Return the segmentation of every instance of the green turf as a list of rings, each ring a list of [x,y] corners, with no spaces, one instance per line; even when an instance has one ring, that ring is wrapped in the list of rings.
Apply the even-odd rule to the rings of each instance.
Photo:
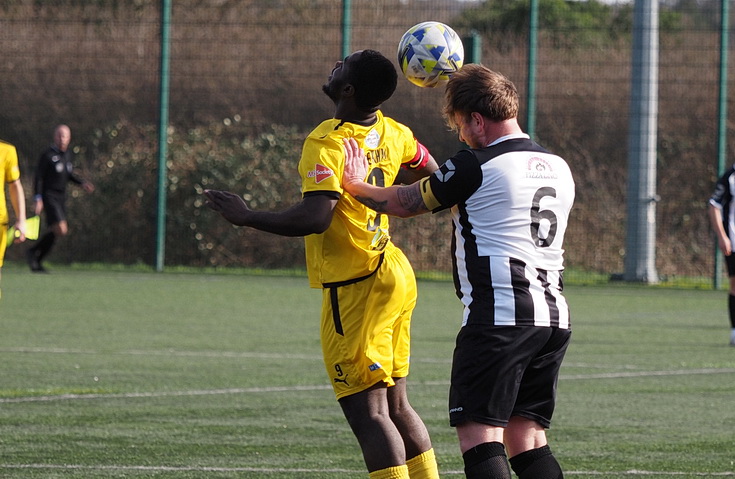
[[[286,478],[329,479],[366,477],[359,450],[334,399],[322,366],[318,338],[320,292],[308,289],[305,277],[112,271],[57,268],[49,275],[30,274],[24,267],[9,265],[4,268],[0,306],[0,478]],[[572,308],[574,335],[559,385],[559,404],[549,439],[568,477],[612,478],[651,477],[691,478],[735,476],[735,348],[729,347],[725,292],[609,285],[568,287],[567,295]],[[430,429],[444,477],[461,477],[462,466],[454,431],[447,425],[446,402],[451,354],[461,312],[449,282],[421,281],[419,303],[413,325],[414,350],[408,393]]]

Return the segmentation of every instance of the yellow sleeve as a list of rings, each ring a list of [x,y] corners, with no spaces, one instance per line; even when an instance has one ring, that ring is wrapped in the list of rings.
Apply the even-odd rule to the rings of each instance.
[[[20,171],[18,165],[18,160],[16,148],[9,144],[2,144],[0,147],[4,152],[3,156],[5,157],[4,165],[4,171],[5,183],[14,182],[20,178]]]
[[[341,184],[341,178],[344,166],[344,153],[342,147],[331,137],[322,137],[312,134],[305,140],[299,165],[299,171],[302,183],[302,195],[318,191],[331,191],[341,195],[343,191]]]

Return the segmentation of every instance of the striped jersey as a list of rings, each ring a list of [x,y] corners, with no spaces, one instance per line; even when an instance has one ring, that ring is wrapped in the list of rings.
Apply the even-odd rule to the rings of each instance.
[[[723,174],[717,181],[714,192],[709,201],[710,204],[721,209],[722,213],[723,226],[727,235],[731,240],[735,239],[735,208],[733,208],[733,198],[735,195],[735,165]]]
[[[299,166],[302,183],[302,195],[327,194],[339,199],[330,226],[324,233],[305,236],[305,245],[308,275],[311,288],[318,288],[367,276],[377,269],[383,252],[395,247],[390,240],[388,215],[378,213],[359,202],[349,195],[343,195],[342,180],[345,156],[343,139],[353,137],[365,152],[369,162],[368,181],[378,186],[388,186],[393,184],[401,167],[418,168],[425,166],[428,156],[408,127],[385,116],[378,110],[376,122],[368,127],[335,119],[325,120],[312,131],[305,141]]]
[[[464,306],[463,325],[482,323],[503,326],[540,326],[570,328],[570,313],[562,293],[563,241],[575,193],[575,185],[567,163],[530,140],[527,134],[505,136],[485,148],[460,151],[431,176],[421,181],[423,201],[434,212],[450,208],[453,222],[453,270],[456,292]]]

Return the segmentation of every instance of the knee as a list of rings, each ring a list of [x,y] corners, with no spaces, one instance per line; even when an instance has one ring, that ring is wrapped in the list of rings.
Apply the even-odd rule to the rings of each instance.
[[[371,430],[375,425],[390,421],[389,409],[386,404],[379,401],[373,400],[365,402],[355,398],[344,398],[340,402],[345,417],[352,430],[357,434],[361,431]]]
[[[513,416],[509,422],[508,426],[505,431],[505,443],[511,457],[526,451],[539,448],[547,445],[547,440],[545,430],[542,426],[532,420],[517,416]]]
[[[374,435],[376,431],[380,431],[388,429],[391,422],[390,415],[384,412],[364,411],[362,413],[350,414],[345,416],[352,432],[359,438]]]
[[[412,416],[415,412],[406,397],[403,397],[398,399],[392,398],[393,400],[389,401],[389,414],[392,419],[399,419],[408,416]]]

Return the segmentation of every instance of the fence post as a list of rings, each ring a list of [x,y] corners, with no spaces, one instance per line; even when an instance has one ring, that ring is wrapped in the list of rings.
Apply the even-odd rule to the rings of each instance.
[[[168,136],[169,96],[169,62],[170,40],[171,0],[162,0],[161,21],[160,84],[159,111],[158,171],[157,231],[156,242],[156,271],[163,271],[165,252],[166,226],[166,207],[167,167],[166,163]]]
[[[527,88],[527,94],[526,131],[531,138],[535,140],[536,132],[536,80],[538,29],[538,0],[530,0],[529,23],[528,65]]]
[[[342,59],[346,58],[351,52],[350,50],[351,28],[351,0],[343,0],[342,23]]]
[[[628,146],[627,225],[624,280],[629,281],[645,282],[651,284],[659,282],[655,264],[656,228],[656,204],[659,198],[656,193],[657,122],[658,104],[658,0],[635,0],[634,9],[631,94]]]

